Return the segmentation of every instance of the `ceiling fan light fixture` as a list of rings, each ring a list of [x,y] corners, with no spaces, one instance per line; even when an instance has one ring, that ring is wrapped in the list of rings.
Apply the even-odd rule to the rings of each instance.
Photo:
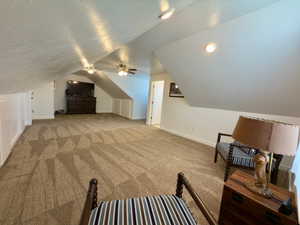
[[[85,70],[90,74],[94,74],[96,72],[95,68],[93,64],[91,64],[87,66],[86,65]]]
[[[119,76],[127,76],[128,74],[129,73],[123,70],[120,70],[118,73]]]
[[[96,72],[94,70],[90,69],[86,71],[90,74],[94,74]]]
[[[169,19],[174,13],[175,12],[175,8],[171,8],[167,10],[162,12],[159,16],[160,19],[163,20]]]

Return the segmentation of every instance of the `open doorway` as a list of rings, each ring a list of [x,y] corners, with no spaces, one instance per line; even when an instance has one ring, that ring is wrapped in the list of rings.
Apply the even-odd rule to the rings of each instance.
[[[160,126],[161,120],[162,106],[164,91],[164,81],[152,81],[151,86],[150,105],[150,119],[149,117],[150,124],[155,126],[158,127]]]

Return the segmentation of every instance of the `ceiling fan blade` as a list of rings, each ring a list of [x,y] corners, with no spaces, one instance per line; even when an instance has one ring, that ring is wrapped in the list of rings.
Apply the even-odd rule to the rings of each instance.
[[[115,69],[102,69],[100,68],[98,69],[104,72],[116,73],[119,72]]]
[[[94,67],[100,70],[111,69],[116,69],[115,65],[113,64],[108,63],[104,62],[97,62],[99,63],[96,63],[95,62]]]
[[[127,70],[131,71],[137,71],[137,69],[133,68],[131,68]]]
[[[127,73],[135,75],[135,72],[130,71]]]
[[[84,75],[88,74],[86,70],[80,70],[75,72],[72,74],[79,75]]]

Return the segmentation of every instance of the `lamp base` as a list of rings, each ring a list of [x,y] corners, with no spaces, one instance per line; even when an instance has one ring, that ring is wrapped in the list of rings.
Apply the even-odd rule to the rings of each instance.
[[[272,197],[272,192],[269,188],[261,186],[258,186],[254,183],[252,183],[248,182],[250,183],[245,183],[245,187],[249,190],[254,193],[262,196],[269,199],[270,198]]]
[[[249,190],[266,198],[271,198],[272,194],[272,193],[268,187],[269,182],[268,178],[266,174],[266,166],[269,159],[268,154],[268,152],[264,151],[261,150],[254,158],[255,164],[255,182],[245,184],[245,185]]]

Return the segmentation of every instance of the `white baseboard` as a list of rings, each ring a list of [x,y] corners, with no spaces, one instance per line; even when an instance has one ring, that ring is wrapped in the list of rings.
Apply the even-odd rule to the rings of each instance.
[[[32,120],[26,120],[25,122],[25,126],[31,126],[32,124]]]
[[[207,145],[213,147],[215,147],[216,143],[209,141],[208,140],[197,137],[190,135],[185,134],[177,131],[172,130],[162,127],[159,128],[161,129],[175,135],[183,137],[196,142]]]
[[[118,116],[119,116],[126,119],[132,120],[132,118],[126,116],[113,112],[111,113]]]
[[[4,160],[3,161],[2,156],[0,156],[0,169],[2,167],[6,160]]]
[[[10,148],[9,146],[10,150],[9,150],[10,152],[18,140],[20,136],[21,136],[25,129],[25,126],[23,129],[14,136],[10,143]]]
[[[145,120],[147,118],[143,117],[136,117],[132,118],[132,120]]]
[[[98,114],[105,113],[114,113],[110,110],[100,110],[95,112]]]
[[[54,117],[55,119],[54,114],[41,114],[33,113],[32,116],[33,121],[34,120],[49,119],[54,119]]]
[[[5,157],[3,159],[2,157],[0,164],[0,166],[1,168],[9,157],[15,145],[20,137],[23,133],[26,127],[25,125],[12,139],[9,145],[8,153],[9,152],[7,155],[4,156],[3,154],[1,155]]]

